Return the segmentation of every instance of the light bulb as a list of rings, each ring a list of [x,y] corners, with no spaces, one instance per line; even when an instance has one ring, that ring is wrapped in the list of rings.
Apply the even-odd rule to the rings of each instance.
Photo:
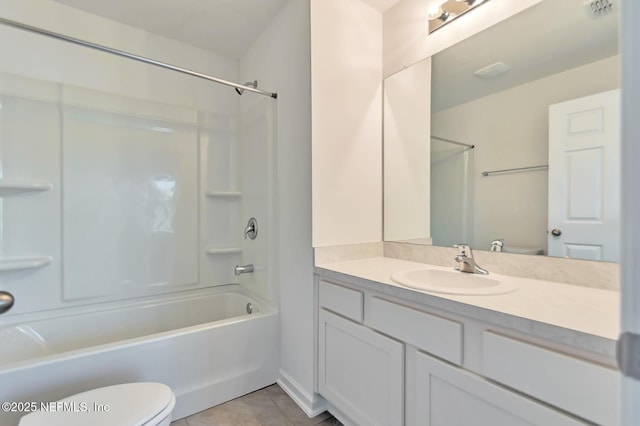
[[[438,19],[444,22],[445,21],[449,18],[450,14],[441,8],[442,7],[437,7],[437,9],[435,8],[429,11],[428,18],[430,20],[434,20]]]

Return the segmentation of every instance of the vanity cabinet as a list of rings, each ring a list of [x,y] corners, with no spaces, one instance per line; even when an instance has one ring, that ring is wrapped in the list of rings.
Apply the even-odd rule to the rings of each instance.
[[[559,343],[551,343],[505,327],[490,324],[474,318],[416,303],[409,298],[401,298],[349,283],[318,278],[318,391],[347,424],[362,425],[453,425],[566,425],[589,424],[618,425],[619,421],[620,377],[616,370],[588,360],[590,355]]]
[[[484,331],[482,336],[483,346],[482,375],[542,401],[599,424],[618,424],[618,402],[620,398],[620,372],[581,359],[490,331]]]
[[[369,304],[369,312],[368,325],[373,328],[384,333],[457,365],[462,365],[463,325],[459,322],[408,307],[376,297],[371,297]]]
[[[415,381],[414,410],[407,424],[438,426],[501,425],[516,426],[523,425],[580,425],[585,424],[571,417],[493,383],[477,375],[439,360],[419,351],[415,358]]]
[[[404,372],[403,366],[404,352],[403,344],[363,326],[320,308],[319,317],[319,355],[318,382],[319,392],[340,411],[358,425],[380,425],[399,426],[403,424],[404,404],[403,400]]]

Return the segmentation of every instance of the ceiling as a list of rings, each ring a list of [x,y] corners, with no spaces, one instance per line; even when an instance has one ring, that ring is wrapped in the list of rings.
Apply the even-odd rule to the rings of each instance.
[[[582,1],[570,0],[545,0],[500,23],[434,55],[432,65],[432,111],[439,111],[502,90],[615,55],[618,51],[617,22],[617,13],[598,18],[590,17]],[[511,68],[508,72],[488,79],[481,79],[475,76],[474,71],[502,61]],[[600,79],[605,76],[593,76]]]
[[[244,53],[267,24],[287,0],[113,0],[54,0],[60,3],[118,22],[236,59]],[[392,0],[367,0],[376,3],[384,3]]]
[[[115,21],[188,44],[221,54],[227,57],[238,59],[250,46],[255,39],[287,0],[53,0],[60,3]],[[397,3],[400,0],[361,0],[382,13]]]
[[[365,3],[377,10],[384,13],[387,10],[400,1],[401,0],[361,0]]]
[[[436,111],[509,87],[615,54],[617,50],[617,29],[615,16],[593,20],[586,12],[580,0],[545,0],[509,19],[434,56],[433,67],[433,79],[438,82],[432,90],[432,108]],[[246,51],[272,18],[288,0],[54,0],[60,3],[137,28],[237,59]],[[512,68],[507,74],[483,81],[473,76],[474,71],[500,61],[507,63]],[[400,0],[361,0],[382,14]]]

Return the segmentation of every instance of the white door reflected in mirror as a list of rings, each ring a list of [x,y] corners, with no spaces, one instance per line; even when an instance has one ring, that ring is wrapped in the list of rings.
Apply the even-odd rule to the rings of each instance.
[[[620,193],[620,105],[620,90],[613,90],[549,106],[549,190],[548,223],[550,228],[548,244],[549,255],[553,256],[592,260],[619,261]]]

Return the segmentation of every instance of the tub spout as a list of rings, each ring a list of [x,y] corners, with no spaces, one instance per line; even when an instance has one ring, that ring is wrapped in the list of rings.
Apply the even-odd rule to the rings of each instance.
[[[254,266],[251,264],[250,264],[242,266],[238,265],[235,266],[234,275],[238,276],[245,273],[253,273],[254,271]]]

